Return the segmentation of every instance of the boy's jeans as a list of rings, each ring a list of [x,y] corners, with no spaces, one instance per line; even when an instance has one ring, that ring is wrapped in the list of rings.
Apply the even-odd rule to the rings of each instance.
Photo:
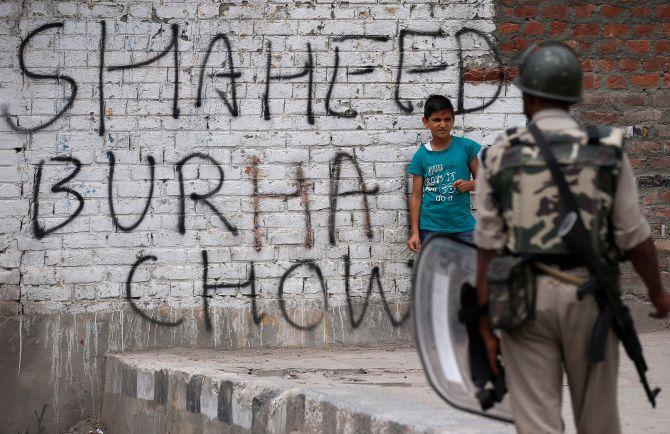
[[[427,230],[420,229],[420,241],[422,246],[426,240],[431,236],[438,234],[442,234],[464,241],[471,243],[474,243],[474,231],[470,231],[451,233],[446,233],[438,232]]]

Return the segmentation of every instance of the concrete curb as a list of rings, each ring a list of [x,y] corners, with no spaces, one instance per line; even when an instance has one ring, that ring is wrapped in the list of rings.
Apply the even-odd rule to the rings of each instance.
[[[105,391],[103,405],[103,419],[111,433],[242,433],[383,433],[387,434],[414,433],[510,433],[512,427],[444,407],[438,407],[386,397],[383,393],[372,391],[357,394],[335,388],[325,390],[321,387],[297,387],[288,380],[277,377],[244,377],[235,373],[226,373],[211,367],[195,369],[187,364],[181,368],[177,365],[147,361],[136,354],[111,355],[107,357]]]

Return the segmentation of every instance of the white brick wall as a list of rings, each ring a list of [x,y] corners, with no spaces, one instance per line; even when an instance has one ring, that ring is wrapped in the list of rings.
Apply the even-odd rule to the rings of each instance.
[[[79,86],[73,106],[51,126],[32,133],[14,132],[4,118],[0,123],[0,299],[40,304],[40,309],[58,311],[76,304],[116,301],[122,306],[129,269],[141,255],[156,255],[158,260],[145,262],[134,274],[133,296],[189,306],[202,291],[202,249],[209,251],[209,283],[245,280],[253,260],[260,297],[275,298],[281,276],[296,260],[312,259],[319,265],[333,298],[343,297],[343,254],[352,257],[352,292],[363,295],[371,267],[380,266],[382,282],[389,298],[407,298],[410,270],[405,264],[412,256],[404,246],[407,220],[404,182],[407,163],[419,143],[429,137],[421,127],[422,101],[431,93],[445,93],[455,101],[458,85],[458,56],[455,32],[466,26],[488,34],[494,29],[491,1],[362,0],[293,2],[252,0],[238,4],[208,1],[146,2],[23,1],[0,4],[0,98],[12,121],[27,129],[47,121],[66,104],[72,87],[64,80],[30,78],[20,72],[18,53],[22,38],[45,23],[62,22],[64,27],[37,34],[25,48],[25,66],[31,73],[69,75]],[[369,196],[372,239],[366,237],[361,196],[339,197],[334,232],[336,245],[329,244],[328,229],[331,162],[338,150],[356,156],[367,188],[379,186],[379,194]],[[487,109],[457,117],[457,132],[488,144],[501,129],[521,123],[519,95],[504,86],[500,98]],[[106,22],[105,66],[135,63],[151,58],[170,44],[171,24],[179,25],[179,119],[172,117],[174,67],[172,51],[156,63],[136,69],[103,72],[105,135],[98,136],[101,20]],[[51,192],[51,186],[72,172],[73,165],[50,161],[58,155],[81,160],[81,171],[66,186],[85,197],[83,210],[71,223],[39,240],[33,234],[32,212],[37,164],[44,160],[39,198],[39,224],[48,229],[64,221],[79,205],[73,194]],[[207,159],[193,158],[183,167],[186,234],[178,233],[180,187],[176,163],[196,151],[208,155],[219,163],[225,179],[218,193],[208,199],[239,232],[233,236],[202,200],[196,205],[188,195],[206,193],[218,185],[219,171]],[[251,158],[258,157],[258,194],[293,194],[297,189],[296,170],[300,162],[307,178],[313,247],[305,246],[305,206],[300,197],[260,199],[258,211],[259,232],[254,235]],[[238,117],[233,117],[216,90],[232,100],[230,79],[211,75],[230,72],[224,42],[217,43],[205,69],[201,107],[195,107],[201,65],[211,38],[219,32],[229,37],[235,70]],[[268,42],[272,42],[272,76],[300,73],[308,57],[307,44],[311,44],[313,67],[312,101],[314,125],[307,121],[308,76],[271,82],[269,97],[270,120],[263,119]],[[115,154],[113,201],[121,225],[129,226],[139,219],[149,191],[148,155],[155,158],[155,181],[151,205],[141,224],[130,233],[115,231],[108,203],[108,150]],[[393,100],[398,73],[400,29],[446,32],[444,37],[407,36],[400,94],[404,105],[411,100],[415,113],[405,114]],[[472,67],[496,66],[485,42],[469,35],[463,39],[465,62]],[[321,291],[312,273],[302,266],[284,283],[287,297]],[[496,84],[465,84],[465,108],[481,105],[495,93]],[[355,119],[326,115],[325,102],[334,70],[336,46],[339,50],[339,68],[330,106],[333,111],[356,110]],[[356,170],[344,159],[340,192],[359,188]],[[412,74],[410,69],[448,63],[448,68],[440,72]],[[249,293],[248,288],[217,290],[219,299]],[[387,36],[386,42],[360,39],[337,41],[347,35]],[[371,74],[357,75],[355,69],[372,66]],[[322,304],[321,298],[309,295],[309,303]],[[254,248],[256,235],[263,248]]]

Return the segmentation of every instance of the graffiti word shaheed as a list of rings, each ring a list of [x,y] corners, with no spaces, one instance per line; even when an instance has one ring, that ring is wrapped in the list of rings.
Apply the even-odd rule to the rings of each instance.
[[[162,51],[141,62],[118,65],[106,65],[105,60],[107,33],[106,21],[100,21],[100,32],[98,77],[99,115],[98,135],[103,136],[106,130],[104,118],[105,104],[105,75],[125,70],[142,68],[155,63],[172,54],[174,75],[173,79],[172,116],[176,119],[180,117],[179,96],[180,81],[179,24],[172,24],[170,35]],[[4,107],[2,114],[6,122],[13,131],[20,133],[34,133],[51,125],[70,110],[77,97],[77,82],[66,74],[40,74],[26,67],[24,60],[28,44],[36,35],[49,34],[64,27],[63,21],[43,25],[30,32],[21,42],[18,53],[20,71],[26,77],[33,80],[47,80],[67,83],[71,88],[66,103],[51,119],[32,126],[22,126],[16,116],[11,114],[8,107]],[[230,80],[230,95],[226,95],[222,90],[215,89],[216,94],[222,99],[231,116],[236,117],[240,115],[237,93],[238,80],[244,79],[241,71],[236,70],[234,62],[234,47],[227,35],[220,33],[211,38],[199,68],[198,87],[194,107],[201,107],[203,100],[203,85],[210,56],[215,47],[222,45],[227,53],[227,69],[209,76]],[[305,116],[308,124],[314,125],[315,119],[313,104],[315,97],[314,62],[311,44],[307,41],[304,65],[300,71],[294,74],[282,75],[272,71],[272,42],[268,41],[266,46],[267,60],[265,71],[265,87],[262,97],[262,112],[260,116],[265,120],[272,119],[269,102],[273,83],[307,77],[307,97]],[[402,98],[402,83],[404,75],[433,74],[446,70],[450,65],[445,63],[421,68],[404,68],[406,40],[413,37],[445,38],[451,36],[441,30],[425,31],[402,29],[398,35],[398,60],[394,91],[394,102],[403,113],[412,113],[414,109],[413,103]],[[462,39],[465,35],[473,35],[484,40],[492,53],[498,69],[502,70],[502,61],[490,38],[480,30],[464,27],[453,35],[456,39],[458,47],[458,93],[456,114],[473,112],[487,107],[495,102],[501,91],[503,82],[498,79],[496,92],[489,100],[477,107],[465,108],[463,102],[465,73]],[[324,101],[326,115],[344,118],[356,117],[358,113],[354,110],[338,111],[331,106],[333,94],[337,85],[340,66],[339,45],[352,40],[367,40],[384,46],[391,43],[391,37],[384,35],[347,35],[334,38],[334,62]],[[365,65],[349,71],[350,75],[363,75],[373,73],[378,66]]]

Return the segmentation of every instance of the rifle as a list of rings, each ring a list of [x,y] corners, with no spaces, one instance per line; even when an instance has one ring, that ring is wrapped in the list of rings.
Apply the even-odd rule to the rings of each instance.
[[[566,212],[557,232],[573,253],[582,259],[592,276],[577,292],[580,299],[588,292],[593,292],[600,310],[600,314],[593,328],[590,347],[587,354],[590,363],[596,363],[603,360],[607,331],[611,325],[629,357],[634,363],[640,379],[652,407],[656,408],[656,396],[662,391],[657,387],[652,390],[645,375],[648,369],[629,309],[623,304],[620,297],[618,275],[609,271],[594,248],[579,212],[576,200],[569,187],[543,134],[535,124],[531,123],[528,127],[538,146],[541,154],[549,167],[552,177],[558,188],[561,201],[565,207]]]

